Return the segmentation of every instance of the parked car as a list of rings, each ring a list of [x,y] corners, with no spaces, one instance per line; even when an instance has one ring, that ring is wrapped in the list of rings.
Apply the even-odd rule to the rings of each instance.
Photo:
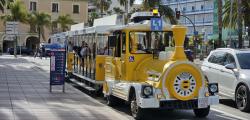
[[[45,54],[46,56],[50,56],[51,46],[51,44],[47,43],[42,43],[41,42],[40,47],[43,47],[45,48]],[[43,48],[39,48],[41,49]]]
[[[16,47],[17,51],[17,54],[20,54],[20,47],[21,47],[21,54],[32,55],[33,54],[33,50],[26,47],[25,46],[18,46]],[[9,54],[13,55],[14,53],[14,48],[8,48],[8,50],[7,50]]]
[[[211,52],[207,58],[204,61],[201,67],[201,68],[209,82],[218,82],[219,84],[219,94],[230,98],[234,100],[238,109],[242,111],[250,111],[250,79],[250,49],[246,50],[243,50],[239,49],[239,50],[228,48],[219,48]]]

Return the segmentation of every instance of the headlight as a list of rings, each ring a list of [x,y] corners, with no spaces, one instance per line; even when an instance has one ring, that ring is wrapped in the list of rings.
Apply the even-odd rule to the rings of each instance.
[[[141,94],[145,97],[147,97],[153,94],[153,88],[150,86],[146,86],[142,87],[142,93],[144,94]]]
[[[219,89],[218,88],[218,83],[210,83],[208,84],[209,92],[213,95],[214,93],[218,93]]]

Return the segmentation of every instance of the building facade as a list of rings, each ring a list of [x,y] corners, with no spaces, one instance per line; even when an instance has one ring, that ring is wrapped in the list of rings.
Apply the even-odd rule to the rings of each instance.
[[[214,18],[214,0],[162,0],[162,4],[167,5],[175,11],[180,11],[182,16],[183,15],[187,17],[188,18],[182,17],[180,17],[179,23],[184,25],[188,27],[188,36],[194,35],[194,27],[190,21],[190,20],[194,23],[196,31],[199,33],[197,34],[201,34],[205,35],[206,39],[208,39],[212,37],[214,32],[213,26]]]
[[[77,23],[83,23],[81,22],[87,23],[88,15],[88,2],[85,0],[21,0],[23,3],[28,12],[43,12],[48,14],[51,15],[51,22],[56,20],[59,16],[69,14],[76,24]],[[32,33],[30,32],[30,28],[28,24],[19,23],[18,28],[18,46],[25,46],[34,50],[38,43],[41,42],[48,42],[50,38],[50,36],[53,32],[57,32],[59,27],[58,25],[52,26],[56,28],[52,30],[51,28],[45,28],[45,39],[38,40],[38,33]],[[7,48],[12,47],[13,47],[13,39],[5,34],[5,26],[1,20],[0,21],[0,50],[6,52]],[[10,14],[9,10],[7,8],[4,13],[0,13],[1,17],[3,15]]]

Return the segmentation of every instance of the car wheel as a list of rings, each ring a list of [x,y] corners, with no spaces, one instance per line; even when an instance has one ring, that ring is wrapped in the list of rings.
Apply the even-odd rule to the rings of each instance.
[[[210,106],[206,107],[208,108],[203,108],[195,109],[193,110],[196,117],[203,118],[207,116],[209,114],[210,110]]]
[[[235,95],[235,100],[237,108],[242,111],[247,112],[250,110],[250,95],[248,87],[244,85],[240,85],[237,89]]]
[[[130,106],[131,113],[134,118],[134,119],[138,120],[143,119],[144,113],[145,113],[145,109],[142,108],[138,106],[136,99],[136,97],[137,96],[133,95]]]

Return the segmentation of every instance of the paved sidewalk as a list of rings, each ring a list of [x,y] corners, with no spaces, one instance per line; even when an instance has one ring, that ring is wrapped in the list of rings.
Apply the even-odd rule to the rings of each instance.
[[[48,70],[49,60],[39,60],[39,58],[23,57],[15,58],[12,56],[3,55],[5,56],[0,56],[0,120],[35,120],[39,119],[44,120],[113,120],[123,120],[127,118],[114,111],[110,108],[100,103],[94,99],[81,92],[74,88],[70,85],[66,84],[66,93],[61,93],[61,87],[57,86],[53,88],[53,93],[49,93],[49,74]]]

